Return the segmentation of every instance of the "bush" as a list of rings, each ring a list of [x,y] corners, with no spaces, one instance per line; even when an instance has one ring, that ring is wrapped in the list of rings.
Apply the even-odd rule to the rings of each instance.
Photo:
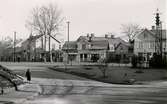
[[[131,63],[133,68],[136,68],[137,66],[137,65],[138,61],[137,63],[138,57],[135,55],[133,55]]]
[[[149,62],[150,67],[155,68],[163,68],[167,67],[167,60],[164,56],[163,59],[161,55],[157,55],[155,53]]]

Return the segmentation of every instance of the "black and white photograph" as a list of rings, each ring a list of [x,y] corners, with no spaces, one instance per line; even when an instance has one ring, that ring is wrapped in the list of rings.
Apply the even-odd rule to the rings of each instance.
[[[0,104],[167,104],[167,0],[0,0]]]

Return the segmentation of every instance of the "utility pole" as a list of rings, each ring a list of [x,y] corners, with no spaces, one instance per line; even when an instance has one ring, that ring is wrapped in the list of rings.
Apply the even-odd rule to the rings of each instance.
[[[158,8],[157,11],[155,14],[156,16],[155,17],[156,21],[155,25],[156,23],[156,43],[155,41],[156,45],[156,48],[155,46],[156,51],[155,49],[157,56],[158,54],[161,60],[161,64],[162,63],[163,57],[163,41],[162,37],[163,39],[162,34],[162,22],[160,20],[160,14]]]
[[[69,41],[69,26],[70,22],[68,21],[67,20],[67,24],[68,32],[68,43]]]
[[[16,46],[15,48],[16,42],[16,32],[14,32],[14,48],[13,52],[14,50],[13,55],[13,60],[15,63],[16,59],[15,61],[16,57],[16,48],[15,50]]]
[[[160,53],[162,60],[163,58],[163,42],[162,29],[162,21],[160,21],[159,31],[160,37]]]
[[[162,45],[162,39],[161,28],[160,24],[161,26],[160,15],[159,17],[160,14],[158,8],[157,11],[155,15],[156,15],[155,20],[156,18],[156,40],[155,45],[156,43],[155,47],[156,45],[155,50],[158,55],[160,55],[162,54],[162,48],[161,43]]]
[[[68,20],[67,23],[67,33],[68,37],[67,35],[68,40],[67,49],[67,63],[69,63],[69,26],[70,22]]]

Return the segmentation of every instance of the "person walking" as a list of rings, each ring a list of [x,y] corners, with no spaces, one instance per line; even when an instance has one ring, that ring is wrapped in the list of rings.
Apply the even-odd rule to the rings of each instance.
[[[31,79],[31,74],[30,69],[27,69],[26,74],[27,81],[30,83]]]

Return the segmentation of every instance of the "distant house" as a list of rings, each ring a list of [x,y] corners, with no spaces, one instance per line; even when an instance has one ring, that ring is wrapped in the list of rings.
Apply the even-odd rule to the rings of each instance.
[[[42,37],[42,35],[38,35],[34,36],[30,35],[29,38],[22,42],[22,45],[21,45],[23,53],[22,51],[22,61],[34,61],[37,56],[38,55],[40,54],[36,54],[39,53],[36,51],[40,49],[41,50],[40,55],[42,51],[43,51],[42,47],[36,47],[38,44],[40,37]]]
[[[1,57],[1,61],[15,61],[13,60],[18,61],[16,60],[20,57],[20,53],[22,49],[21,48],[21,44],[23,40],[21,39],[17,40],[16,39],[15,45],[15,50],[14,47],[13,41],[11,44],[10,42],[10,46],[9,44],[3,51],[2,49],[3,52]]]
[[[62,49],[64,52],[64,61],[68,61],[69,60],[79,62],[96,62],[101,59],[104,58],[108,57],[109,53],[114,54],[113,56],[117,55],[122,56],[121,54],[126,54],[123,56],[127,56],[128,52],[128,50],[129,46],[127,42],[126,42],[120,38],[115,38],[112,34],[110,37],[107,35],[104,36],[106,37],[97,37],[93,34],[88,35],[86,36],[81,36],[75,41],[65,42],[65,43],[62,48]]]
[[[46,49],[44,45],[45,44],[44,41],[45,36],[43,35],[38,35],[34,36],[30,35],[30,37],[23,42],[22,43],[22,51],[23,49],[22,57],[23,61],[44,61],[44,59],[43,59],[45,52],[47,56],[46,55],[47,59],[49,57],[48,52],[49,49],[48,44],[49,44],[47,40],[46,45]],[[56,49],[56,45],[60,43],[60,42],[53,37],[51,37],[50,44],[51,42],[50,49],[51,50],[53,57],[54,55],[55,57],[54,52]],[[53,58],[55,59],[54,56]]]
[[[153,55],[156,51],[156,37],[157,39],[156,32],[156,31],[153,27],[152,30],[144,29],[138,34],[135,36],[134,47],[134,54],[138,55],[139,56],[145,57],[145,60],[149,60]],[[166,40],[167,36],[166,37],[167,33],[166,35],[167,31],[165,30],[161,30],[162,34],[162,50],[163,54],[166,54],[167,50]]]

